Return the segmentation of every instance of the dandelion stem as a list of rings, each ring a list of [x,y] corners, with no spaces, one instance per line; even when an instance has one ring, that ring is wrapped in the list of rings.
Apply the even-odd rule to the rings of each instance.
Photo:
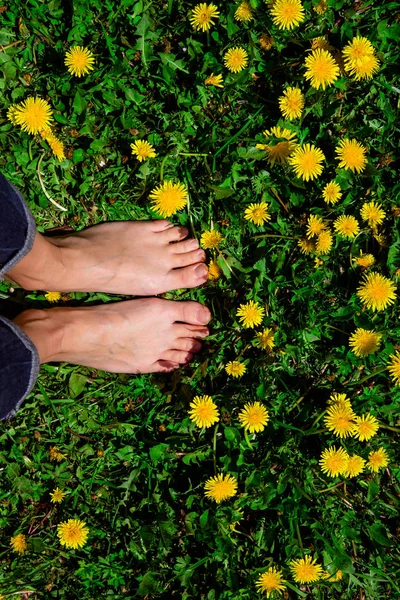
[[[206,157],[210,155],[206,153],[193,153],[179,152],[178,154],[181,156],[193,156]]]
[[[63,207],[50,197],[44,185],[44,183],[42,179],[40,169],[41,163],[45,153],[43,153],[40,158],[38,162],[37,171],[38,179],[44,194],[49,201],[60,210],[65,212],[68,210],[67,209]]]
[[[214,472],[216,476],[217,474],[217,465],[216,458],[217,460],[216,450],[217,438],[218,426],[219,428],[218,423],[215,427],[214,431],[213,440],[213,456]]]
[[[387,369],[386,365],[384,368],[379,369],[368,375],[360,380],[347,383],[346,381],[347,386],[348,385],[358,385],[386,371]]]
[[[393,431],[400,433],[400,428],[395,427],[387,425],[385,425],[379,422],[379,428],[387,429]]]
[[[163,159],[161,164],[160,173],[160,181],[163,182],[164,174],[164,169],[167,159],[168,161],[169,155],[166,155]]]
[[[304,549],[301,536],[298,520],[296,518],[296,524],[295,522],[296,528],[297,536],[303,559],[304,559]]]
[[[351,335],[343,330],[331,325],[327,324],[326,325],[326,326],[342,333],[346,335],[347,336],[348,336]]]
[[[244,434],[245,440],[250,450],[253,450],[253,447],[249,439],[247,430],[245,427],[244,432]]]
[[[324,493],[334,489],[343,485],[344,485],[345,482],[342,481],[337,484],[334,485],[321,490],[318,490],[318,493]]]

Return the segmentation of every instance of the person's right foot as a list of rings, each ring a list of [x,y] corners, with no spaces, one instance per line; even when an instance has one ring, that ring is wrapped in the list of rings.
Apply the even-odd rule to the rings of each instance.
[[[159,372],[168,372],[191,360],[194,353],[199,352],[201,348],[200,340],[210,334],[205,326],[211,318],[209,310],[197,302],[179,302],[150,298],[82,308],[57,308],[46,310],[28,310],[22,313],[14,320],[35,344],[38,350],[41,362],[67,362],[112,372],[138,373]]]

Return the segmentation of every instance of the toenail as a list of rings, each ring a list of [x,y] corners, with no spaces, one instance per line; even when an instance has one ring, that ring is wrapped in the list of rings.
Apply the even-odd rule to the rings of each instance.
[[[195,239],[191,239],[190,242],[190,248],[197,249],[199,246],[199,244],[197,240]]]
[[[210,318],[210,314],[209,310],[206,307],[202,306],[197,309],[196,316],[197,319],[200,323],[205,324],[209,322]]]
[[[206,266],[202,264],[199,264],[194,270],[195,278],[198,279],[205,279],[208,275],[208,271]]]

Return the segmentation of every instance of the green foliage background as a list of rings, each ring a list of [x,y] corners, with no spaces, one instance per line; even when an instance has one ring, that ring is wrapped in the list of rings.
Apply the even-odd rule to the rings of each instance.
[[[266,3],[251,0],[257,16],[248,26],[234,21],[235,2],[218,3],[222,15],[208,35],[193,31],[187,18],[195,2],[178,1],[10,1],[0,16],[0,87],[4,105],[0,118],[1,170],[26,196],[41,231],[63,225],[82,227],[106,220],[154,218],[147,197],[161,175],[188,184],[191,205],[173,220],[188,226],[196,238],[213,223],[226,237],[218,258],[224,276],[200,289],[167,294],[168,298],[201,300],[213,310],[212,333],[198,361],[170,376],[117,376],[68,365],[44,365],[36,387],[14,420],[0,425],[0,594],[31,590],[30,598],[195,598],[241,600],[257,598],[254,582],[270,563],[282,567],[289,584],[286,598],[357,599],[399,598],[398,498],[400,473],[396,455],[400,393],[382,370],[397,347],[399,333],[397,304],[374,316],[363,308],[355,294],[361,275],[350,260],[361,250],[375,254],[379,271],[395,280],[400,267],[398,222],[390,210],[400,199],[398,143],[400,2],[328,0],[328,11],[318,16],[310,0],[305,0],[306,22],[292,32],[278,31],[272,24]],[[366,457],[368,450],[386,447],[392,459],[388,469],[375,476],[366,473],[335,488],[317,466],[321,451],[334,440],[323,428],[321,419],[331,392],[347,392],[357,413],[371,411],[383,425],[370,443],[346,442],[345,447]],[[306,93],[306,109],[300,123],[287,124],[303,142],[315,143],[328,157],[324,174],[315,182],[303,184],[281,166],[271,168],[255,145],[264,129],[281,123],[277,99],[286,83],[299,85]],[[378,52],[382,67],[372,81],[357,83],[342,75],[326,92],[313,90],[304,80],[302,65],[314,37],[325,35],[338,50],[358,33],[368,37]],[[388,214],[384,224],[385,245],[379,245],[366,228],[354,242],[339,240],[317,269],[313,257],[301,255],[297,243],[310,213],[332,220],[342,213],[358,215],[365,196],[379,201]],[[22,133],[8,122],[5,109],[31,95],[47,98],[54,108],[56,132],[65,144],[67,159],[59,164],[42,140]],[[334,208],[326,208],[320,189],[335,175],[334,146],[344,134],[368,147],[368,169],[359,177],[342,170],[336,175],[345,195]],[[266,305],[264,325],[275,329],[276,351],[268,355],[254,345],[254,332],[241,329],[234,317],[239,304],[251,299]],[[342,582],[297,587],[291,578],[287,562],[303,554],[310,551],[327,569],[344,571]],[[269,425],[248,447],[238,422],[237,411],[252,399],[263,402],[272,416]],[[200,433],[186,416],[193,395],[212,394],[223,416],[217,428]],[[60,548],[55,525],[73,517],[83,519],[91,530],[88,544],[77,552]],[[239,496],[218,506],[204,498],[203,484],[216,471],[237,476]],[[385,332],[381,351],[362,361],[349,351],[348,336],[358,326]],[[80,80],[70,76],[63,63],[65,51],[75,44],[89,47],[96,56],[95,70]],[[235,76],[222,67],[223,52],[236,44],[248,49],[249,67]],[[242,219],[246,205],[265,199],[273,218],[266,227],[254,227]],[[42,291],[26,293],[2,283],[1,292],[28,306],[48,307]],[[157,158],[141,164],[130,154],[130,142],[144,138],[156,146]],[[239,355],[246,362],[247,372],[238,382],[227,378],[223,365]],[[11,553],[9,539],[18,532],[29,536],[29,551],[22,556]],[[108,295],[74,293],[70,305],[118,300]],[[225,88],[206,88],[203,81],[211,72],[224,74]],[[61,506],[52,506],[49,495],[57,485],[70,492]],[[261,52],[258,40],[263,31],[274,35],[273,50]],[[50,462],[48,451],[54,444],[68,457],[60,463]],[[42,188],[68,210],[62,213],[49,202]]]

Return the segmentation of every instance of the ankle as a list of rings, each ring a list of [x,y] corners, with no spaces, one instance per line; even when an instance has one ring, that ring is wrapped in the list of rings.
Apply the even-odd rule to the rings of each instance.
[[[55,282],[63,282],[64,272],[64,268],[61,253],[59,248],[47,238],[37,232],[32,249],[16,266],[7,273],[7,278],[27,290],[65,291],[56,289]]]
[[[69,319],[64,315],[69,309],[56,309],[42,310],[30,309],[23,312],[13,320],[24,332],[29,337],[36,347],[38,351],[41,364],[48,362],[59,362],[63,361],[63,342],[68,324]]]

